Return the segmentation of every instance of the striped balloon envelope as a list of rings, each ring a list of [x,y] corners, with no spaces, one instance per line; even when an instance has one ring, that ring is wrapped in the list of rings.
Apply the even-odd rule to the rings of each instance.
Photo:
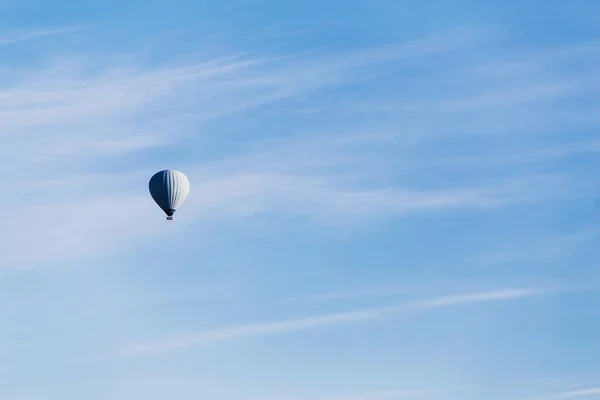
[[[149,182],[149,190],[153,199],[160,208],[164,211],[167,216],[167,220],[173,220],[173,215],[186,199],[190,190],[190,183],[187,177],[181,172],[176,170],[168,169],[157,172],[152,176]]]

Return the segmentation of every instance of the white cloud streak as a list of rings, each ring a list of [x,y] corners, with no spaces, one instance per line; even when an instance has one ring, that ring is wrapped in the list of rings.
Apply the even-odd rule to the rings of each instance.
[[[600,397],[600,386],[591,386],[591,387],[569,390],[568,390],[547,394],[531,396],[522,399],[524,400],[545,400],[578,399],[595,399]]]
[[[569,234],[553,236],[542,240],[529,243],[525,245],[521,243],[516,245],[514,244],[510,246],[510,250],[493,254],[476,263],[485,266],[514,262],[552,262],[570,254],[578,246],[592,239],[597,238],[600,233],[600,229],[590,229]]]
[[[497,155],[484,157],[482,156],[475,157],[449,158],[442,158],[426,161],[427,166],[448,167],[490,167],[515,166],[540,163],[548,162],[575,155],[595,154],[600,153],[600,140],[586,140],[581,142],[571,143],[558,147],[538,148],[534,150],[517,153],[504,154],[500,156]]]
[[[85,29],[84,27],[80,26],[72,26],[70,27],[66,27],[49,29],[41,30],[34,30],[27,32],[22,32],[6,33],[0,36],[0,46],[10,45],[15,44],[22,42],[45,37],[51,36],[62,35],[72,33],[79,32]]]
[[[354,323],[396,314],[400,313],[469,304],[523,298],[541,294],[549,292],[547,290],[529,289],[509,289],[496,291],[426,299],[397,305],[341,313],[307,317],[294,320],[243,325],[207,331],[173,338],[161,341],[133,346],[129,351],[134,354],[156,353],[209,344],[246,338],[256,336],[300,331],[330,325],[337,325],[345,323]]]
[[[594,387],[590,388],[582,389],[577,390],[569,391],[557,394],[555,398],[562,399],[582,398],[587,397],[595,397],[600,396],[600,387]]]
[[[341,184],[333,178],[309,178],[301,176],[276,174],[241,174],[200,184],[198,188],[201,192],[195,199],[190,199],[190,206],[205,210],[204,216],[211,218],[226,215],[246,216],[268,213],[281,213],[308,216],[322,223],[348,226],[368,218],[387,216],[400,216],[412,213],[468,209],[488,210],[509,205],[552,199],[558,199],[567,195],[560,182],[551,177],[509,180],[472,188],[418,190],[391,186],[381,189],[356,189],[352,186]]]
[[[76,142],[78,147],[69,154],[77,158],[99,147],[124,152],[109,144],[140,143],[127,147],[131,152],[167,142],[173,143],[183,136],[191,134],[186,126],[195,126],[209,120],[222,117],[338,83],[360,79],[360,75],[351,71],[358,68],[398,59],[420,57],[447,51],[463,42],[465,37],[458,37],[455,42],[425,39],[379,50],[365,51],[326,57],[279,57],[244,59],[240,55],[183,66],[147,69],[131,65],[112,65],[100,64],[100,73],[94,76],[85,72],[88,67],[98,71],[97,61],[76,59],[60,63],[45,71],[21,71],[5,77],[4,81],[15,83],[0,90],[0,121],[2,148],[11,150],[0,153],[6,161],[23,158],[26,151],[29,159],[44,160],[60,151],[64,154]],[[61,30],[52,30],[30,35],[57,34]],[[154,139],[149,143],[142,139],[149,136]],[[48,130],[57,128],[61,131],[54,133]]]
[[[294,302],[308,302],[317,301],[340,300],[364,297],[377,296],[404,294],[413,294],[418,291],[406,287],[398,287],[396,288],[377,288],[360,290],[349,292],[328,293],[324,294],[317,294],[310,296],[291,297],[286,299],[286,300]]]
[[[346,396],[332,397],[324,397],[316,400],[382,400],[405,399],[421,398],[426,395],[430,395],[433,391],[429,390],[403,389],[398,389],[394,390],[383,390],[368,392]]]
[[[119,247],[124,237],[138,238],[161,234],[160,226],[155,222],[163,218],[148,218],[148,215],[161,216],[153,213],[154,207],[143,197],[97,197],[92,199],[35,205],[26,207],[15,207],[5,218],[0,249],[3,255],[2,268],[20,268],[43,263],[51,265],[58,262],[73,261],[90,254],[95,254],[111,247]]]

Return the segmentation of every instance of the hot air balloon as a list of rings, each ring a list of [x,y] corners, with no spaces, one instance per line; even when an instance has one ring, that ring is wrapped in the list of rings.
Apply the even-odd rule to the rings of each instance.
[[[152,197],[156,204],[167,214],[167,220],[173,220],[173,215],[185,200],[190,190],[190,184],[188,178],[181,172],[176,170],[167,169],[158,172],[152,176],[149,182],[149,190]]]

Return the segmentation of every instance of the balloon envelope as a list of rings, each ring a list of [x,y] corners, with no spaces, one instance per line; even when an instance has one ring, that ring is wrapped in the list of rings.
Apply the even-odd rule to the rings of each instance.
[[[153,199],[157,204],[167,215],[169,220],[173,220],[172,216],[185,200],[190,190],[190,184],[188,179],[182,172],[175,170],[167,169],[156,173],[151,178],[149,182],[149,190]]]

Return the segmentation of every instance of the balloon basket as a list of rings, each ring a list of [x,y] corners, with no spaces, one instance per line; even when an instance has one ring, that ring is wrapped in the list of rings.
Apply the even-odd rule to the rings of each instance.
[[[168,216],[166,219],[170,221],[174,219],[173,218],[172,216]]]

